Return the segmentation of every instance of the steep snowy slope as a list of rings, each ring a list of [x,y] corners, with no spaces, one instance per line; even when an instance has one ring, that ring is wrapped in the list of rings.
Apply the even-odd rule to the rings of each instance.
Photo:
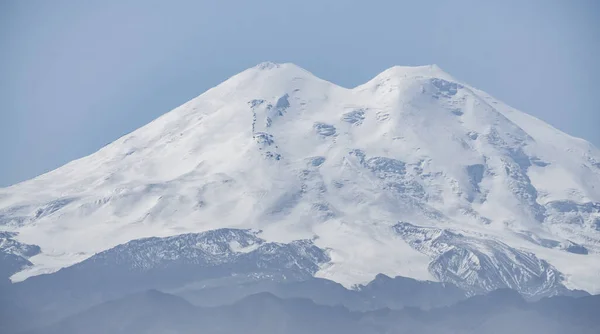
[[[292,64],[264,63],[241,73],[95,153],[26,182],[0,190],[0,230],[18,233],[14,238],[23,244],[38,245],[42,252],[28,259],[33,265],[12,276],[15,281],[77,263],[101,251],[135,239],[153,236],[159,237],[224,228],[249,228],[260,231],[262,240],[287,243],[300,239],[312,239],[317,247],[328,250],[331,260],[316,275],[350,286],[372,280],[378,274],[455,282],[463,280],[479,289],[508,286],[526,293],[550,293],[559,285],[600,293],[600,152],[589,143],[567,135],[534,118],[509,107],[482,92],[458,82],[435,66],[390,68],[363,85],[349,90],[329,83]]]

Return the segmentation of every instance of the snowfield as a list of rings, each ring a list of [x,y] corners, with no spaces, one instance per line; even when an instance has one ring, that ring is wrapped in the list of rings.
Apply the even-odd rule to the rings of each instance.
[[[41,252],[27,258],[32,263],[10,277],[14,282],[69,266],[128,241],[149,237],[162,237],[227,228],[253,229],[266,242],[288,243],[305,238],[327,252],[330,261],[321,265],[315,276],[331,279],[349,287],[371,281],[378,273],[473,286],[475,291],[506,285],[526,293],[551,294],[562,286],[600,294],[600,151],[586,141],[568,135],[535,118],[510,107],[479,90],[459,82],[436,66],[392,67],[361,86],[348,89],[323,80],[292,64],[263,63],[239,74],[94,153],[30,180],[0,190],[0,231],[10,232],[21,245],[38,245]],[[233,252],[248,251],[233,244]]]

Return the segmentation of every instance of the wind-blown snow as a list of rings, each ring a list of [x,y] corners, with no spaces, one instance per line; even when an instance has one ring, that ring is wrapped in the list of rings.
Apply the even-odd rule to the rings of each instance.
[[[315,245],[328,249],[332,260],[316,274],[349,286],[370,281],[377,273],[435,280],[429,265],[432,259],[393,231],[399,220],[420,226],[473,233],[536,256],[563,274],[565,286],[600,293],[600,152],[589,143],[560,132],[541,121],[501,103],[485,93],[457,81],[436,66],[390,68],[363,85],[349,89],[327,82],[292,64],[263,63],[237,75],[139,129],[119,139],[96,152],[37,178],[0,190],[0,229],[19,233],[16,237],[22,243],[40,246],[42,253],[27,259],[34,265],[12,276],[13,281],[56,270],[133,239],[237,227],[261,230],[261,239],[279,242],[314,238]],[[569,252],[571,243],[586,249],[587,254]]]

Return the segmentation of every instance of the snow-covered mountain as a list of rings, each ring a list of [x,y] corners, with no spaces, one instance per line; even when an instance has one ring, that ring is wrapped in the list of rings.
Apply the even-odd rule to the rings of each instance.
[[[390,68],[363,85],[348,89],[323,80],[292,64],[262,63],[235,76],[141,128],[113,142],[97,152],[38,177],[0,190],[0,229],[9,233],[14,243],[39,246],[42,252],[26,258],[31,264],[11,277],[16,281],[78,263],[96,254],[136,239],[169,236],[228,228],[252,229],[261,243],[289,243],[310,239],[316,248],[326,251],[328,261],[321,263],[315,275],[350,286],[369,282],[379,273],[425,280],[450,282],[477,292],[508,286],[526,294],[552,294],[565,287],[600,293],[600,151],[587,142],[561,132],[539,120],[503,104],[487,94],[456,80],[435,66]]]

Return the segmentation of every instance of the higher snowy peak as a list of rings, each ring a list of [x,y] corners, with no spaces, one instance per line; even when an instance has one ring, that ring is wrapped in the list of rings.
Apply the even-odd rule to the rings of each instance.
[[[306,88],[316,90],[327,89],[327,86],[332,87],[337,86],[320,78],[310,72],[292,63],[284,63],[264,62],[249,68],[231,77],[222,83],[200,96],[207,95],[211,98],[220,99],[224,95],[229,95],[234,94],[238,96],[246,94],[255,94],[253,95],[273,93],[282,95],[290,91]]]
[[[269,61],[265,61],[260,63],[253,67],[260,70],[268,70],[278,68],[282,67],[281,66],[281,64]]]
[[[242,72],[243,73],[247,72],[255,74],[268,75],[287,76],[289,80],[299,76],[302,77],[312,77],[316,79],[320,79],[307,70],[295,64],[291,63],[278,63],[267,61],[269,62],[263,62]]]
[[[309,73],[308,71],[301,67],[293,63],[287,62],[283,63],[279,63],[268,61],[262,62],[248,69],[249,70],[263,71],[267,72],[271,71],[281,71],[296,72],[300,72]]]

